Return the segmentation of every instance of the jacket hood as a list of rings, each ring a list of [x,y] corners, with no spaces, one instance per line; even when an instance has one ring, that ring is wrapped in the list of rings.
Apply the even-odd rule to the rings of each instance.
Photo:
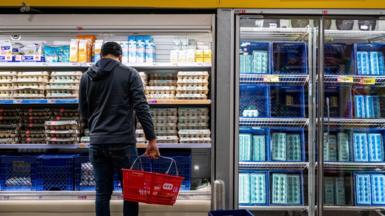
[[[116,67],[120,64],[119,62],[112,59],[104,58],[100,60],[95,64],[91,66],[88,72],[88,74],[94,82],[95,81],[104,79],[109,76]]]

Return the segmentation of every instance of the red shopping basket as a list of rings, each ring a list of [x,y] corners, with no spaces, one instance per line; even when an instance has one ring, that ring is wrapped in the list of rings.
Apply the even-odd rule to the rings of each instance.
[[[125,201],[141,202],[151,204],[171,205],[175,204],[179,191],[182,182],[184,178],[179,176],[175,160],[171,158],[165,157],[160,157],[161,159],[165,159],[170,161],[170,165],[165,173],[148,172],[143,170],[142,162],[142,158],[147,157],[142,155],[137,158],[132,165],[130,169],[123,169],[123,197]],[[176,176],[172,175],[169,175],[171,169],[174,165],[176,173]],[[134,170],[133,168],[139,160],[140,166],[140,170]]]

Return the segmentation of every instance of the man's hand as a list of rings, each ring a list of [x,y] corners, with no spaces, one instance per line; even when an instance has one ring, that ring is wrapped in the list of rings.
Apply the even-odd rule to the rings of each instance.
[[[159,157],[160,157],[160,153],[157,145],[156,139],[149,141],[149,143],[147,145],[146,152],[145,150],[145,155],[151,158],[151,159],[155,159]]]

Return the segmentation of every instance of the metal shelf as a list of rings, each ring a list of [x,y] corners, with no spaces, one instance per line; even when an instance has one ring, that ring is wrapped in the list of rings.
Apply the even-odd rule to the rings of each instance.
[[[241,117],[240,120],[240,126],[245,126],[274,127],[302,127],[302,128],[306,127],[309,123],[309,119],[307,118],[247,118]]]
[[[325,118],[324,121],[326,125],[337,127],[350,128],[385,128],[385,119],[355,119],[335,118],[330,118],[330,122],[329,119]]]
[[[254,38],[262,39],[279,41],[282,40],[284,41],[289,40],[301,40],[307,37],[308,33],[312,30],[309,28],[276,28],[254,27],[241,27],[240,29],[241,35],[241,39],[256,39]]]
[[[330,85],[352,85],[371,86],[385,86],[385,76],[378,76],[358,75],[326,75],[325,74],[324,79],[325,84]]]
[[[339,39],[361,40],[361,41],[366,40],[364,41],[371,40],[381,38],[383,38],[385,35],[385,31],[370,31],[350,30],[325,30],[325,35],[326,39],[330,38]]]
[[[8,68],[16,69],[14,68],[21,69],[56,69],[54,68],[61,69],[86,69],[93,64],[91,63],[62,63],[32,62],[0,62],[0,69],[10,69]],[[153,64],[125,64],[128,66],[143,70],[157,69],[162,70],[168,69],[171,70],[176,70],[197,69],[210,69],[212,64],[206,63],[189,63],[183,64],[161,63],[155,63]]]
[[[381,210],[385,210],[385,206],[324,206],[324,210],[327,211],[372,211]]]
[[[309,167],[309,163],[307,162],[239,162],[239,168],[242,169],[282,169],[280,168],[287,169],[297,169],[301,170],[306,169]]]
[[[324,162],[324,168],[327,169],[335,169],[339,170],[340,169],[351,170],[370,169],[381,170],[385,170],[385,162],[383,163],[373,163],[367,162],[369,163],[355,162]]]
[[[95,191],[0,191],[0,200],[95,200]],[[178,196],[178,200],[211,200],[211,191],[181,191]],[[117,191],[112,194],[112,199],[117,199],[122,200],[122,193]]]
[[[253,211],[308,211],[308,206],[239,206],[240,209],[247,209]]]
[[[6,100],[0,100],[0,104],[5,105],[11,105],[15,104],[20,105],[29,105],[38,104],[42,105],[47,104],[59,104],[57,105],[66,104],[78,104],[80,100],[76,99],[24,99],[16,100],[8,99]],[[184,99],[148,99],[148,103],[151,105],[209,105],[211,104],[211,100],[205,99],[200,100],[190,99],[192,100]]]
[[[0,149],[87,149],[89,148],[89,144],[83,143],[79,144],[0,144]],[[158,146],[163,149],[210,149],[212,144],[208,143],[193,143],[189,144],[171,143],[159,143]],[[137,144],[137,148],[146,148],[146,144]]]
[[[277,84],[298,85],[305,85],[309,80],[309,75],[303,74],[288,75],[286,74],[240,74],[240,82],[243,83],[267,83],[272,84],[276,83]]]

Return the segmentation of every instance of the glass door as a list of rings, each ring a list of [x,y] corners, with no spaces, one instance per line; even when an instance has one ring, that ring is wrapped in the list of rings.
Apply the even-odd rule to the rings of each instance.
[[[323,159],[322,173],[324,176],[322,180],[323,190],[323,215],[374,215],[380,212],[385,206],[385,160],[384,153],[385,123],[385,43],[384,39],[385,31],[385,22],[375,17],[332,17],[324,20],[324,53],[323,58],[324,64],[322,89],[319,93],[323,99],[319,104],[324,108],[322,129],[319,133],[322,151],[318,151]]]
[[[285,215],[295,213],[303,215],[313,215],[315,203],[315,157],[314,150],[315,136],[314,123],[315,111],[314,107],[315,101],[314,90],[316,63],[315,58],[319,20],[306,17],[263,17],[255,15],[241,15],[236,18],[237,23],[236,46],[237,53],[236,58],[236,103],[235,112],[238,123],[235,128],[235,177],[236,187],[235,206],[245,209],[249,209],[259,214],[263,213],[269,215]]]

